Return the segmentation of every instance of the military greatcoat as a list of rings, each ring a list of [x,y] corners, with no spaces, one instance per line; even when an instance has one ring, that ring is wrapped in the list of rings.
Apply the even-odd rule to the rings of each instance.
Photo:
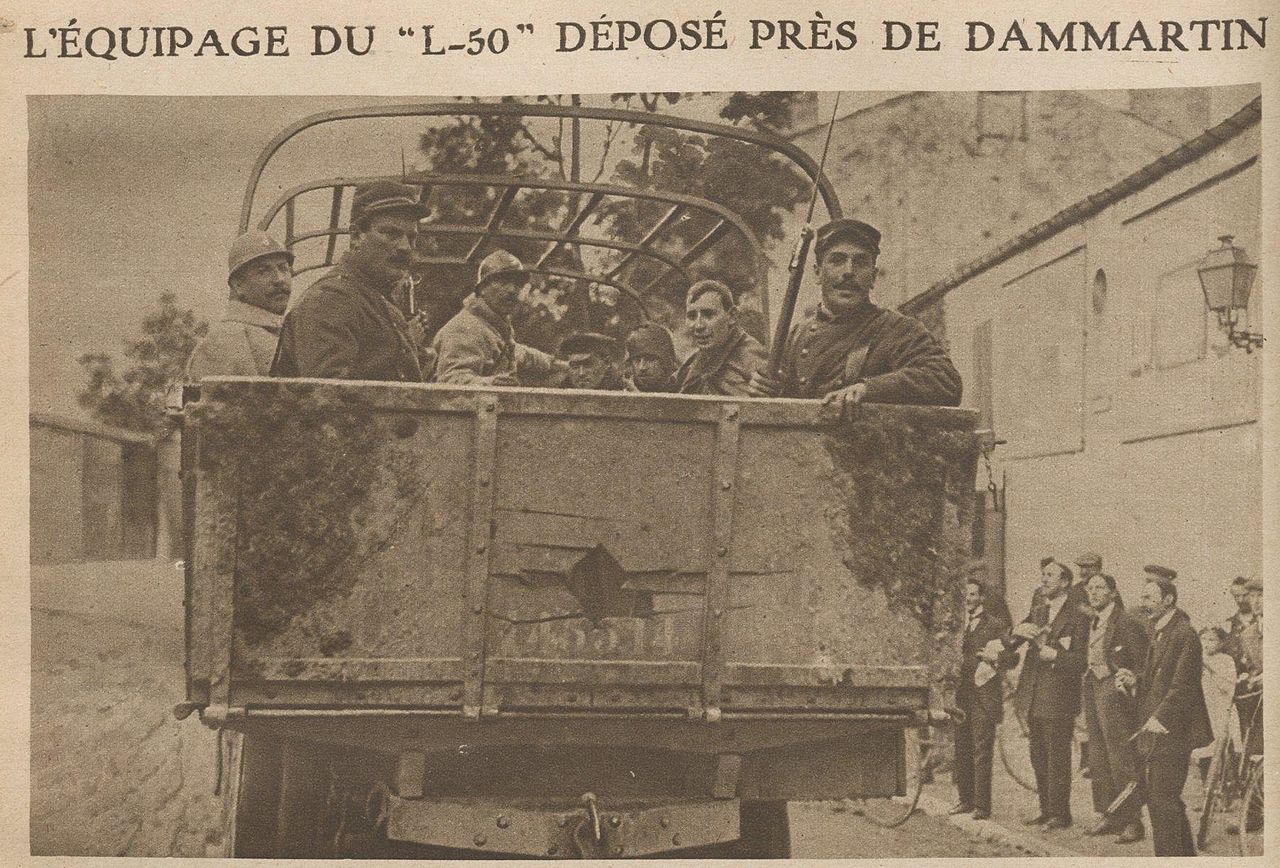
[[[867,301],[854,311],[836,317],[821,305],[811,314],[800,319],[791,329],[782,365],[782,395],[786,397],[817,398],[860,381],[866,384],[865,402],[952,406],[960,404],[961,379],[943,347],[919,321]]]

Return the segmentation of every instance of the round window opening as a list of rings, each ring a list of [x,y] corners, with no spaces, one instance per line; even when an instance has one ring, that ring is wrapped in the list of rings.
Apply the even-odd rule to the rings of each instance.
[[[1092,310],[1095,316],[1101,316],[1105,314],[1107,303],[1107,278],[1104,270],[1099,269],[1094,276],[1092,290]]]

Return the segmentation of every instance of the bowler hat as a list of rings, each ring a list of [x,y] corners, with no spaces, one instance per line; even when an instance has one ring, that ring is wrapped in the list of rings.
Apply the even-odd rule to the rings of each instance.
[[[254,261],[268,256],[283,255],[291,266],[294,261],[294,254],[266,232],[258,230],[252,230],[237,237],[231,245],[228,256],[228,279],[243,267]]]
[[[875,228],[864,222],[849,218],[840,218],[829,222],[818,229],[816,233],[815,244],[816,259],[820,262],[827,249],[839,240],[851,241],[877,255],[880,250],[881,233]]]
[[[1178,575],[1177,571],[1168,567],[1156,564],[1149,564],[1143,567],[1145,572],[1158,578],[1171,581],[1176,579]]]
[[[355,224],[378,213],[399,211],[407,212],[419,219],[428,215],[430,209],[420,201],[420,192],[417,187],[390,181],[376,181],[356,186],[352,204],[351,222]]]

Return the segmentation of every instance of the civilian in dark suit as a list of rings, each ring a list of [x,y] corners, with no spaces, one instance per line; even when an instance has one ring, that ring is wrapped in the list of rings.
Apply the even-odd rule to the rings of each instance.
[[[975,819],[989,819],[992,811],[991,793],[993,754],[996,730],[1003,711],[1003,681],[999,668],[999,654],[988,650],[989,643],[1000,641],[1009,631],[1008,621],[984,605],[988,592],[979,578],[970,575],[966,583],[965,597],[966,615],[956,696],[957,705],[964,713],[966,719],[955,727],[955,757],[953,777],[958,793],[958,803],[951,809],[951,814],[972,813]]]
[[[1195,856],[1195,845],[1181,794],[1186,781],[1191,751],[1212,742],[1213,734],[1201,686],[1202,652],[1200,641],[1186,614],[1177,608],[1177,588],[1172,580],[1152,577],[1143,588],[1142,605],[1153,617],[1154,635],[1141,674],[1122,668],[1116,675],[1117,686],[1136,688],[1138,718],[1141,722],[1138,751],[1142,761],[1155,856]]]
[[[1040,811],[1038,815],[1025,821],[1029,825],[1043,825],[1050,829],[1066,828],[1072,824],[1070,800],[1074,719],[1080,710],[1081,677],[1085,667],[1088,624],[1082,613],[1068,602],[1068,591],[1072,582],[1072,570],[1055,560],[1050,560],[1042,567],[1040,601],[1034,605],[1026,620],[1013,629],[1003,664],[1010,665],[1009,655],[1022,641],[1028,644],[1015,700],[1028,721],[1031,759],[1036,779]]]
[[[1114,677],[1121,668],[1136,672],[1145,664],[1148,648],[1146,629],[1118,606],[1114,578],[1099,572],[1090,577],[1086,587],[1092,614],[1086,653],[1086,670],[1083,677],[1083,702],[1090,749],[1091,788],[1095,810],[1102,815],[1128,783],[1138,781],[1136,752],[1131,738],[1138,729],[1136,702],[1131,695],[1117,689]],[[1142,840],[1144,833],[1140,817],[1141,799],[1127,801],[1121,813],[1106,817],[1088,833],[1093,836],[1119,832],[1120,844]]]

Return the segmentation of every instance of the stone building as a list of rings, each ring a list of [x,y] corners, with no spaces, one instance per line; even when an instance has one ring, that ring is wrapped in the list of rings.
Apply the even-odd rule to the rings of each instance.
[[[36,565],[93,561],[139,560],[155,558],[157,547],[157,458],[153,438],[136,432],[45,413],[30,414],[31,465],[31,562]]]
[[[994,479],[1003,481],[1004,555],[995,566],[1004,572],[1015,611],[1025,611],[1042,555],[1071,558],[1082,549],[1098,550],[1127,599],[1137,599],[1144,563],[1158,562],[1178,569],[1181,603],[1201,625],[1231,612],[1226,586],[1236,574],[1258,574],[1261,567],[1262,505],[1260,391],[1265,351],[1251,353],[1231,345],[1204,301],[1196,267],[1225,234],[1255,262],[1261,257],[1261,100],[1255,97],[1221,122],[1112,184],[1095,187],[1073,204],[975,257],[958,257],[963,264],[903,305],[905,311],[943,325],[955,361],[966,383],[964,404],[977,408],[1002,444],[993,451]],[[1267,276],[1259,270],[1242,328],[1259,331]]]

